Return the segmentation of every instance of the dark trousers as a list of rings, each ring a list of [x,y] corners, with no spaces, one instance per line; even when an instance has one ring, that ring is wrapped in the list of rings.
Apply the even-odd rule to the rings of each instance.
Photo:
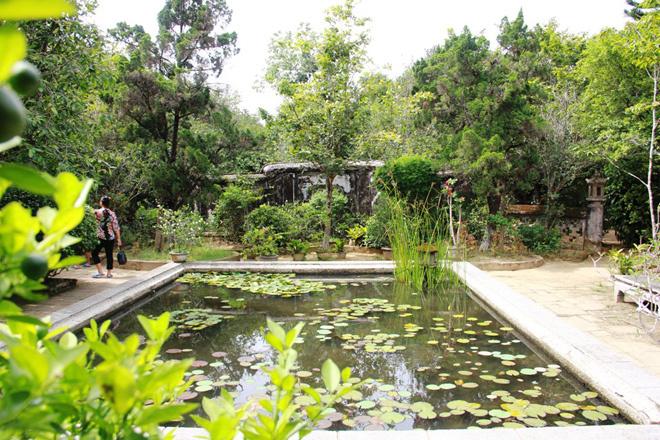
[[[106,266],[108,270],[113,270],[113,252],[115,240],[109,240],[99,239],[99,242],[92,251],[92,260],[94,264],[99,264],[101,261],[99,255],[100,250],[103,249],[105,250],[106,258]]]

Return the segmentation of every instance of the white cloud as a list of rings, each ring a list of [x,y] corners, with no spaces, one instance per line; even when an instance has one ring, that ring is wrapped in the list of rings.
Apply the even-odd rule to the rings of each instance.
[[[427,50],[443,41],[449,28],[459,30],[466,26],[476,33],[481,33],[494,41],[501,18],[505,16],[514,17],[522,7],[527,24],[546,23],[555,17],[563,30],[593,34],[605,27],[621,27],[626,19],[623,11],[626,5],[623,0],[554,0],[550,2],[539,0],[473,0],[469,2],[442,0],[407,0],[403,2],[391,0],[362,0],[357,9],[358,15],[370,17],[371,44],[369,54],[377,70],[389,65],[391,74],[399,74],[414,61],[424,55]],[[273,112],[279,103],[279,97],[271,90],[255,90],[254,85],[262,77],[265,67],[268,45],[273,34],[278,31],[295,29],[300,22],[310,22],[314,28],[321,28],[325,9],[338,1],[328,0],[227,0],[234,13],[230,28],[238,33],[239,54],[228,61],[219,81],[226,84],[240,95],[243,107],[254,112],[261,106]],[[157,29],[156,17],[165,0],[100,0],[96,15],[92,20],[104,29],[110,28],[120,21],[141,25],[154,34]]]

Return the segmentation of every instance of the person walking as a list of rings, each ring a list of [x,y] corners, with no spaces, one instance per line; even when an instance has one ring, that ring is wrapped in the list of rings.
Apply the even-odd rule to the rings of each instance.
[[[116,215],[110,208],[111,200],[109,196],[103,196],[100,201],[100,209],[95,210],[95,214],[97,222],[97,235],[99,242],[92,251],[92,261],[96,265],[97,273],[92,278],[104,278],[102,277],[112,278],[113,262],[113,251],[115,243],[120,247],[122,246],[120,226]],[[100,250],[105,249],[107,273],[103,273],[101,262],[99,255]]]

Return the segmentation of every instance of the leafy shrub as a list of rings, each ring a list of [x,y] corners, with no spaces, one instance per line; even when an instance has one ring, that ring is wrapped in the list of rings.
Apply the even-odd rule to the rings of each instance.
[[[250,211],[261,199],[261,195],[249,187],[235,184],[230,184],[223,191],[211,215],[212,219],[211,224],[224,237],[231,240],[238,240],[244,232],[243,226],[246,218]]]
[[[142,205],[140,205],[136,211],[134,219],[127,231],[133,234],[133,239],[142,245],[147,246],[153,244],[156,230],[157,230],[159,217],[159,208],[148,208]]]
[[[309,244],[302,241],[298,239],[292,239],[286,246],[287,250],[292,254],[307,254],[310,248]]]
[[[206,227],[206,223],[199,213],[184,208],[174,211],[164,208],[160,208],[160,216],[158,224],[158,228],[166,238],[172,251],[177,252],[186,252],[201,242],[202,235]]]
[[[249,232],[258,229],[268,228],[269,232],[276,237],[278,247],[283,247],[291,231],[293,220],[291,215],[286,206],[275,206],[263,204],[248,214],[245,220],[245,229]]]
[[[291,226],[289,234],[290,238],[309,242],[320,241],[323,235],[325,212],[322,210],[320,211],[309,203],[287,204],[285,209],[291,214]]]
[[[244,246],[243,255],[247,258],[253,258],[257,256],[271,256],[278,255],[278,243],[281,242],[281,238],[280,234],[275,233],[268,227],[250,229],[243,235],[242,242]]]
[[[373,215],[367,219],[365,227],[366,229],[364,239],[364,244],[369,247],[380,248],[389,246],[389,241],[387,229],[387,225],[390,218],[389,211],[387,207],[387,203],[384,198],[380,198],[375,205]]]
[[[559,250],[561,242],[561,232],[557,229],[546,229],[543,225],[537,224],[530,225],[521,225],[517,227],[517,232],[523,243],[530,251],[540,254],[545,254],[557,252]]]
[[[92,250],[98,242],[97,231],[97,224],[94,210],[91,206],[87,205],[85,207],[85,214],[80,224],[69,233],[74,237],[80,239],[80,242],[71,247],[66,249],[63,253],[66,255],[83,255],[84,252]]]
[[[361,225],[357,224],[359,225],[355,225],[347,230],[347,235],[353,242],[356,245],[363,239],[365,235],[367,230],[366,226]]]
[[[333,220],[332,235],[336,236],[345,237],[347,229],[356,224],[358,220],[355,215],[351,212],[348,198],[342,191],[333,191],[333,197],[332,210]],[[314,214],[314,218],[320,225],[320,231],[323,231],[326,215],[327,192],[324,189],[313,193],[308,202]]]
[[[396,159],[388,161],[385,165],[377,169],[374,175],[377,189],[391,196],[404,198],[409,202],[423,202],[438,195],[442,189],[442,182],[440,178],[437,174],[437,168],[432,160],[417,155],[401,156]]]
[[[334,251],[339,253],[344,252],[345,245],[345,241],[343,239],[339,238],[334,238],[330,241],[332,241]]]

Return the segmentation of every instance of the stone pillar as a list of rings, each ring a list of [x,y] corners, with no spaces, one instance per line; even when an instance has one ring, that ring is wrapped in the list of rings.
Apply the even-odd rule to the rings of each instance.
[[[604,203],[605,198],[604,195],[605,178],[597,175],[589,179],[585,179],[588,185],[588,196],[586,200],[589,201],[585,235],[586,235],[585,245],[599,250],[601,247],[603,235]]]

